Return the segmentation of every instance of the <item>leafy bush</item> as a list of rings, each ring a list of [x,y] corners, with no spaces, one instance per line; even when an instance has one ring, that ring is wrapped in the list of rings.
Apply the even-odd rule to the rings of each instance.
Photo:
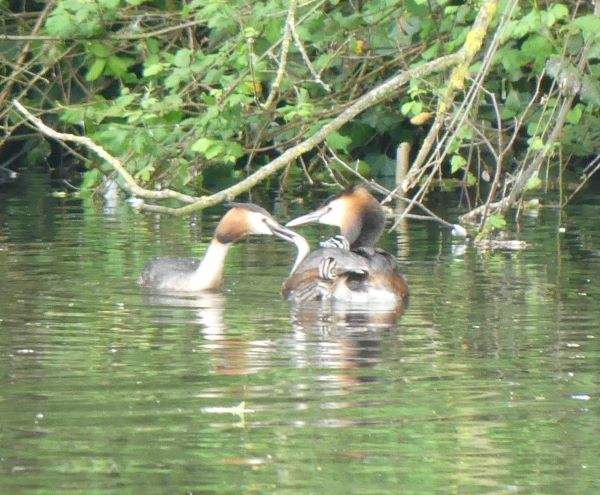
[[[330,1],[304,2],[296,8],[294,27],[281,81],[277,80],[290,1],[194,0],[186,3],[172,0],[59,0],[46,18],[42,33],[58,39],[37,41],[32,48],[36,61],[53,74],[48,86],[28,89],[29,103],[41,109],[56,110],[65,127],[76,127],[123,161],[137,180],[146,187],[169,187],[194,193],[215,180],[234,180],[241,174],[255,169],[324,125],[356,98],[398,72],[455,51],[463,45],[482,1],[412,0]],[[600,66],[600,20],[572,2],[521,2],[506,29],[484,85],[497,99],[503,131],[508,133],[516,118],[524,120],[515,158],[543,143],[539,136],[560,91],[549,89],[555,82],[561,91],[578,91],[578,99],[568,118],[562,138],[563,152],[581,157],[593,156],[599,147]],[[326,146],[344,160],[367,159],[360,170],[392,175],[397,143],[409,140],[417,149],[424,135],[423,115],[435,114],[438,100],[448,84],[446,73],[424,80],[412,80],[405,92],[365,112],[327,139]],[[480,98],[470,124],[456,132],[445,172],[449,178],[462,173],[466,188],[489,176],[490,163],[473,163],[480,135],[489,136],[498,131],[498,117],[488,98]],[[308,156],[308,173],[327,178],[325,169],[315,166],[323,149]],[[529,105],[539,88],[549,93],[543,105]],[[577,77],[575,67],[582,56],[586,58],[586,76]],[[93,187],[97,173],[86,178],[85,186]],[[469,70],[474,75],[482,67],[479,59]],[[498,2],[500,15],[509,2]]]

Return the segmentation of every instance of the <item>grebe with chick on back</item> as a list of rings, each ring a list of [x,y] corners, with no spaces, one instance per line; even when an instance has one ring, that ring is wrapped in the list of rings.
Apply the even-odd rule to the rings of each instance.
[[[409,292],[407,284],[398,269],[395,257],[381,249],[374,247],[384,230],[385,218],[383,208],[364,186],[353,186],[336,196],[327,200],[321,208],[288,222],[285,227],[293,227],[310,223],[320,223],[339,227],[342,235],[325,243],[325,247],[312,252],[297,265],[283,285],[282,292],[285,298],[296,303],[314,300],[328,300],[349,303],[367,303],[397,308],[407,303]]]
[[[293,231],[281,225],[264,209],[254,204],[248,203],[231,203],[231,209],[222,217],[215,230],[214,234],[202,260],[183,257],[162,257],[152,260],[146,265],[138,279],[138,284],[142,286],[160,290],[189,292],[216,289],[222,286],[224,264],[225,258],[231,245],[247,235],[273,235],[296,245],[298,253],[292,273],[310,249],[304,238]]]

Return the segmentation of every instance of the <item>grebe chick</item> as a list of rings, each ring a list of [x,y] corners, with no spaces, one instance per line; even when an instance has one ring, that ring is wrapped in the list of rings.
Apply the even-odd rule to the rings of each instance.
[[[339,227],[343,238],[348,242],[334,240],[327,243],[328,247],[319,249],[309,254],[299,265],[283,286],[282,291],[285,298],[292,301],[299,302],[310,300],[334,300],[348,302],[373,302],[391,306],[401,305],[407,302],[409,293],[407,285],[398,269],[395,257],[381,249],[375,247],[384,229],[385,217],[383,208],[364,186],[355,186],[326,201],[324,205],[315,211],[292,220],[285,225],[291,227],[315,222]]]
[[[302,242],[303,238],[291,230],[281,225],[264,209],[256,205],[248,203],[231,203],[232,207],[222,218],[216,228],[212,239],[202,260],[192,258],[170,257],[161,257],[150,261],[143,270],[138,280],[139,285],[161,290],[178,291],[198,291],[214,289],[221,287],[223,280],[224,261],[231,244],[248,235],[273,235],[295,244],[298,250],[298,254],[293,270],[306,255],[309,249],[306,241]]]

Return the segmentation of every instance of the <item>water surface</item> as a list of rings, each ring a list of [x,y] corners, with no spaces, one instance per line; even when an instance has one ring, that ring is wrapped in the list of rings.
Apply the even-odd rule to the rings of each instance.
[[[124,204],[110,210],[86,201],[50,197],[48,186],[37,176],[0,190],[0,493],[170,494],[251,493],[305,494],[464,493],[590,494],[600,488],[599,328],[600,314],[600,196],[589,192],[562,213],[550,207],[524,219],[517,236],[533,245],[525,251],[484,253],[455,242],[435,225],[411,222],[403,235],[388,234],[382,244],[397,256],[411,288],[410,306],[398,321],[380,316],[349,313],[335,316],[294,313],[280,297],[278,288],[290,269],[294,253],[289,243],[256,236],[233,247],[227,260],[225,290],[196,297],[162,297],[140,290],[134,282],[145,263],[155,255],[201,256],[222,209],[183,219],[136,214]],[[304,212],[280,202],[262,204],[282,218]],[[301,228],[313,242],[332,233],[328,226]]]

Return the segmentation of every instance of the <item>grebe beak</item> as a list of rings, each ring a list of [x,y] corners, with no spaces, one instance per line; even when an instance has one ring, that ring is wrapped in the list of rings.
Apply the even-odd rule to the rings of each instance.
[[[295,238],[299,235],[291,230],[277,223],[268,220],[268,219],[264,221],[266,225],[273,235],[278,237],[286,241],[291,242],[295,242]]]
[[[325,223],[321,219],[331,212],[331,208],[329,206],[325,206],[313,212],[304,215],[294,219],[286,223],[286,227],[292,227],[306,224],[311,223]]]
[[[276,236],[284,240],[295,244],[297,251],[296,259],[290,273],[291,276],[310,251],[310,246],[304,237],[294,231],[287,228],[268,218],[264,220],[266,226],[267,226],[274,236]]]

